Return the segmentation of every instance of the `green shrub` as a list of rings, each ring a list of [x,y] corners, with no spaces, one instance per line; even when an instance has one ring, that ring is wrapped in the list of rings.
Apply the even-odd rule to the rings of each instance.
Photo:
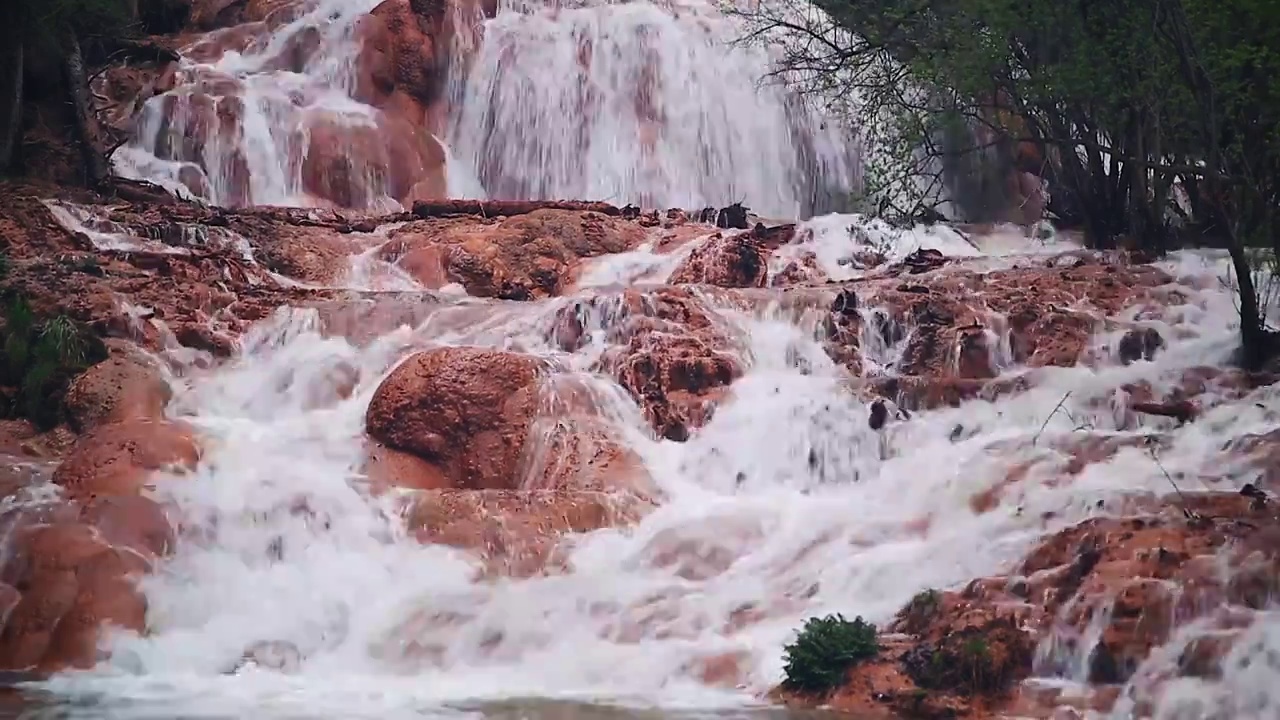
[[[3,410],[6,416],[27,418],[41,429],[51,428],[59,422],[61,402],[67,387],[73,378],[107,355],[101,341],[76,322],[62,315],[42,320],[38,319],[31,305],[22,295],[14,294],[8,297],[2,310],[3,327],[0,331],[0,346],[5,354],[0,369],[0,384],[13,389]]]
[[[925,630],[938,612],[942,598],[941,593],[935,589],[927,589],[919,592],[901,609],[897,615],[901,629],[908,633],[917,634]]]
[[[860,662],[875,657],[879,651],[876,626],[858,617],[851,622],[838,613],[821,618],[809,618],[795,640],[784,648],[785,672],[783,687],[789,690],[806,693],[825,693],[841,685],[850,669]]]
[[[1007,691],[1012,684],[1030,673],[1035,645],[1028,634],[1007,617],[987,622],[983,627],[969,627],[947,634],[936,643],[922,642],[907,652],[902,659],[903,668],[917,686],[928,690],[957,692],[966,695],[1001,693]]]

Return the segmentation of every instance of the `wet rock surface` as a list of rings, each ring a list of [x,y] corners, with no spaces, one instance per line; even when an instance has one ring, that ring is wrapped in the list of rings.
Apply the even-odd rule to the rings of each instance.
[[[715,405],[742,370],[725,329],[713,320],[713,315],[698,296],[686,289],[675,287],[649,292],[629,289],[616,296],[603,296],[572,302],[557,313],[551,339],[565,350],[581,348],[588,333],[603,326],[607,346],[598,363],[599,368],[614,377],[638,403],[653,429],[663,438],[682,441],[711,418]]]
[[[390,240],[379,249],[379,256],[398,265],[426,287],[438,288],[452,281],[461,284],[472,296],[524,301],[556,296],[570,289],[577,266],[583,259],[631,250],[648,236],[640,224],[598,213],[549,208],[540,210],[535,204],[533,211],[490,220],[468,216],[463,219],[430,219],[409,223],[390,232]]]
[[[1237,493],[1188,493],[1142,498],[1116,516],[1093,519],[1046,536],[1009,575],[974,580],[961,589],[923,591],[902,608],[881,636],[882,652],[851,670],[845,682],[823,699],[780,694],[789,704],[808,705],[818,702],[869,717],[1055,717],[1080,703],[1106,713],[1125,694],[1147,710],[1156,686],[1177,677],[1212,675],[1246,626],[1260,619],[1280,585],[1280,512],[1274,502],[1261,503]],[[1071,702],[1025,681],[1031,678],[1088,683],[1087,697]],[[1203,633],[1190,635],[1171,669],[1153,652],[1172,640],[1176,630],[1203,622]],[[1087,658],[1083,677],[1074,676],[1079,658]]]
[[[611,529],[622,535],[670,497],[646,464],[645,441],[697,444],[715,425],[742,382],[835,376],[821,419],[842,403],[854,407],[847,436],[879,441],[856,448],[859,472],[934,440],[918,430],[935,410],[955,418],[946,446],[984,445],[958,472],[952,504],[981,522],[1038,520],[1045,534],[1006,570],[914,601],[881,634],[882,652],[825,699],[786,697],[800,706],[823,702],[870,717],[1050,717],[1070,702],[1033,684],[1036,678],[1084,683],[1089,707],[1108,708],[1123,700],[1147,708],[1170,678],[1221,676],[1226,655],[1277,594],[1277,446],[1270,375],[1176,362],[1176,350],[1198,308],[1167,270],[1114,255],[1074,251],[982,266],[929,250],[867,260],[860,279],[828,283],[813,254],[793,271],[770,271],[804,234],[791,226],[712,229],[680,215],[575,203],[418,202],[411,213],[376,215],[325,209],[218,209],[166,198],[105,199],[42,188],[1,185],[0,218],[8,290],[25,294],[40,314],[68,314],[106,339],[110,355],[71,382],[62,405],[65,424],[43,433],[12,419],[0,427],[0,453],[32,462],[0,467],[0,490],[16,494],[50,479],[63,499],[2,514],[12,558],[0,568],[0,667],[45,672],[94,664],[105,627],[146,631],[146,604],[135,583],[172,551],[181,533],[216,533],[155,500],[156,482],[183,482],[219,445],[165,410],[190,406],[173,387],[281,350],[290,333],[317,331],[344,352],[327,373],[272,376],[270,387],[323,384],[300,409],[328,411],[368,401],[351,485],[382,500],[398,497],[408,535],[421,543],[460,551],[484,583],[574,572],[572,552],[588,533]],[[1146,487],[1063,519],[1035,504],[1046,493],[1100,482],[1099,473],[1132,472],[1134,457],[1154,464],[1198,423],[1224,424],[1226,413],[1256,415],[1250,431],[1200,450],[1200,466],[1184,461],[1168,480],[1192,491],[1158,498]],[[707,521],[694,532],[677,524],[619,562],[696,587],[728,574],[773,527]],[[803,611],[818,589],[798,582],[773,596],[682,622],[681,595],[635,598],[610,629],[621,643],[725,633]],[[1014,397],[1038,392],[1065,367],[1080,375],[1122,369],[1101,391],[1082,380],[1053,412],[1016,420],[1043,433],[977,441]],[[660,282],[579,287],[598,262],[649,243]],[[751,652],[715,651],[686,666],[709,683],[748,683]],[[239,662],[293,672],[308,662],[303,648],[268,638],[247,646]],[[810,470],[832,484],[863,482],[869,475],[823,469],[838,452],[814,443],[805,448]],[[694,480],[747,495],[751,473],[711,463]],[[403,653],[439,662],[444,652],[427,621]],[[787,326],[778,347],[747,343],[746,322]],[[1177,632],[1196,621],[1215,633],[1189,639],[1165,669],[1158,651],[1183,641]],[[306,311],[306,330],[287,324],[276,339],[255,335],[292,309]],[[918,539],[947,520],[937,509],[900,531]],[[634,440],[615,411],[621,406],[650,437]],[[387,104],[422,80],[397,74]],[[327,522],[301,500],[288,515]],[[355,349],[386,360],[359,365]],[[81,226],[66,230],[59,207]],[[769,413],[759,423],[789,422]]]
[[[382,383],[370,402],[365,421],[370,436],[397,450],[408,452],[436,466],[453,487],[469,489],[516,489],[521,481],[520,461],[536,405],[542,372],[539,362],[532,357],[477,348],[458,347],[427,351],[408,358]]]

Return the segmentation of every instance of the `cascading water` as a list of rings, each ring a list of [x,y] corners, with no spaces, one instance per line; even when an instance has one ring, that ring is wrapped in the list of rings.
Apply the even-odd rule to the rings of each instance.
[[[743,30],[708,3],[594,2],[548,5],[505,1],[499,16],[488,22],[451,127],[452,146],[474,166],[493,198],[585,198],[652,207],[718,207],[742,201],[762,215],[789,218],[811,214],[823,184],[848,192],[855,173],[852,153],[834,121],[822,117],[779,87],[761,83],[769,68],[769,57],[761,48],[729,47]]]
[[[281,310],[247,336],[241,358],[180,383],[170,411],[199,425],[209,449],[195,475],[158,481],[158,493],[180,510],[188,530],[175,555],[142,583],[150,605],[147,636],[115,635],[111,660],[91,672],[60,675],[40,687],[72,702],[66,713],[127,718],[201,716],[404,718],[494,710],[490,702],[531,697],[684,708],[743,707],[780,677],[780,647],[806,616],[836,611],[884,621],[923,587],[947,587],[1009,567],[1045,530],[1099,512],[1098,499],[1166,488],[1166,476],[1138,454],[1120,454],[1068,485],[1026,485],[1018,501],[976,515],[967,500],[1001,479],[1033,449],[992,452],[993,442],[1027,439],[1070,390],[1073,410],[1106,429],[1107,413],[1086,408],[1124,381],[1177,378],[1186,367],[1223,361],[1235,343],[1230,327],[1231,295],[1209,283],[1222,266],[1186,255],[1169,268],[1188,281],[1186,306],[1165,329],[1172,343],[1156,361],[1128,367],[1050,369],[1037,387],[1021,395],[926,413],[877,433],[866,426],[866,407],[842,389],[844,377],[823,350],[804,310],[763,302],[748,310],[703,299],[734,338],[748,369],[710,423],[685,443],[652,440],[635,406],[610,380],[587,372],[606,334],[588,332],[588,346],[568,356],[548,345],[549,325],[567,299],[512,304],[468,299],[443,304],[416,328],[403,327],[361,347],[325,333],[316,310]],[[395,496],[368,496],[360,471],[365,408],[387,370],[414,350],[438,344],[513,347],[546,357],[592,391],[622,439],[639,454],[665,500],[633,528],[600,530],[579,537],[569,546],[566,573],[522,579],[478,580],[474,561],[443,545],[425,545],[406,535]],[[1178,429],[1160,463],[1170,474],[1194,477],[1215,439],[1268,428],[1274,389],[1213,410],[1199,422]],[[733,657],[742,673],[739,691],[711,690],[699,681],[699,667],[717,657]],[[1274,619],[1238,652],[1225,683],[1245,683],[1252,667],[1242,659],[1275,651]],[[598,260],[597,277],[625,275],[635,262],[625,254]],[[619,318],[607,311],[590,317],[587,325],[607,331]],[[811,226],[814,244],[834,241],[828,221]],[[1255,690],[1251,702],[1271,712],[1279,698]],[[1013,264],[1041,260],[1024,255],[974,260]],[[1074,431],[1065,421],[1042,430],[1046,439]],[[360,380],[348,398],[336,389],[354,376]],[[920,243],[917,237],[889,252],[903,254]],[[674,563],[666,554],[674,544],[687,548]],[[741,623],[743,612],[760,614],[757,622]]]
[[[360,101],[360,20],[377,1],[306,0],[257,22],[211,33],[187,47],[171,89],[146,101],[136,122],[135,140],[116,154],[116,170],[219,205],[335,205],[371,210],[389,210],[427,186],[450,196],[507,199],[593,199],[665,207],[719,207],[739,201],[766,216],[791,218],[828,210],[849,195],[858,172],[855,147],[840,126],[776,86],[762,83],[770,58],[761,47],[731,47],[742,27],[708,4],[593,3],[572,7],[508,2],[476,32],[462,3],[454,16],[449,77],[445,81],[449,119],[447,139],[407,128],[399,118]],[[430,185],[431,164],[445,165],[444,186]]]
[[[269,20],[279,26],[271,32],[265,22],[211,33],[185,49],[173,89],[148,100],[136,121],[135,140],[116,154],[116,170],[124,175],[150,180],[217,205],[314,205],[318,200],[304,188],[303,173],[311,149],[310,134],[330,126],[377,131],[378,111],[352,99],[356,60],[359,56],[356,22],[376,6],[379,0],[313,0],[275,12]],[[389,163],[387,157],[353,158],[349,172],[355,175],[349,204],[362,208],[389,207],[394,201],[385,176],[377,169]]]
[[[169,411],[198,425],[207,444],[195,475],[160,480],[156,492],[180,511],[187,531],[174,555],[142,583],[149,604],[148,635],[115,634],[110,660],[89,672],[63,674],[38,687],[60,698],[59,717],[413,718],[473,713],[503,714],[490,702],[530,697],[661,706],[665,709],[749,706],[781,677],[781,648],[805,617],[835,611],[883,622],[918,591],[1005,571],[1046,531],[1103,511],[1097,503],[1123,493],[1167,490],[1165,473],[1193,478],[1221,439],[1271,429],[1275,390],[1259,391],[1178,429],[1158,468],[1139,453],[1120,453],[1066,485],[1026,484],[1017,500],[980,514],[969,509],[973,494],[999,484],[1032,449],[992,451],[995,442],[1027,441],[1070,391],[1072,411],[1105,430],[1117,423],[1092,405],[1128,381],[1174,382],[1187,367],[1224,362],[1235,344],[1231,295],[1216,285],[1221,263],[1186,254],[1169,261],[1187,305],[1162,328],[1169,344],[1156,360],[1123,367],[1047,369],[1035,388],[1020,394],[917,415],[912,421],[874,432],[805,310],[766,297],[746,307],[700,295],[746,367],[709,424],[683,443],[654,440],[629,396],[612,380],[590,371],[618,317],[609,311],[589,315],[586,346],[567,354],[546,340],[565,301],[603,296],[618,284],[662,282],[680,257],[645,249],[600,259],[579,274],[577,297],[515,304],[444,295],[423,321],[363,344],[327,334],[316,310],[281,310],[246,337],[242,356],[209,371],[188,369]],[[569,197],[692,207],[742,201],[763,215],[796,216],[814,209],[815,184],[839,185],[854,174],[841,137],[757,82],[765,57],[717,47],[733,28],[710,7],[622,3],[550,8],[509,5],[491,21],[455,92],[447,153],[476,172],[449,171],[449,191],[510,197]],[[410,537],[396,495],[370,496],[362,472],[365,410],[382,377],[411,351],[437,345],[475,345],[532,352],[589,392],[617,436],[638,454],[664,500],[634,527],[600,530],[574,538],[566,548],[568,573],[486,581],[466,553]],[[116,159],[126,173],[183,187],[216,204],[319,204],[304,186],[305,137],[312,119],[373,128],[379,112],[350,98],[355,20],[376,2],[322,0],[237,52],[183,62],[184,83],[147,104],[138,141]],[[905,236],[850,216],[830,216],[802,225],[800,243],[832,279],[858,277],[849,246],[899,259],[921,246],[939,249],[973,269],[1043,261],[1034,245],[999,237],[974,245],[947,229]],[[1223,680],[1192,700],[1273,718],[1280,698],[1255,678],[1280,645],[1277,618],[1266,616],[1232,655]],[[414,282],[367,253],[355,259],[343,285],[404,290]],[[396,196],[373,166],[352,206],[392,207]],[[894,362],[902,339],[869,332],[863,345],[873,370]],[[737,690],[710,689],[700,669],[725,657],[739,670]],[[299,65],[279,67],[286,46],[305,33],[319,33],[319,49]],[[1041,663],[1074,680],[1079,657]],[[96,222],[91,239],[107,249],[117,228]],[[1074,431],[1065,421],[1045,425],[1045,440]],[[1177,717],[1177,695],[1162,705],[1165,718]],[[87,219],[65,211],[58,217],[88,228]],[[673,545],[686,548],[677,562],[665,557]],[[874,328],[877,308],[859,310]],[[232,106],[240,120],[219,125]],[[850,241],[851,224],[869,244]]]

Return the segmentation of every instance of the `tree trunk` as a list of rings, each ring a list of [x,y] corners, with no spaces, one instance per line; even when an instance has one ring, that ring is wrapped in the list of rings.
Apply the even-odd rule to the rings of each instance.
[[[62,67],[64,79],[68,92],[68,98],[73,108],[74,126],[77,141],[80,146],[87,185],[95,188],[104,184],[110,176],[110,170],[106,156],[99,148],[100,129],[98,119],[94,110],[86,72],[79,42],[74,33],[68,32],[64,37],[62,45]]]
[[[14,37],[15,33],[11,29],[5,53],[0,56],[0,69],[8,69],[7,77],[0,78],[0,108],[4,108],[0,115],[0,176],[11,171],[18,139],[21,135],[21,117],[24,77],[24,49],[22,39]]]

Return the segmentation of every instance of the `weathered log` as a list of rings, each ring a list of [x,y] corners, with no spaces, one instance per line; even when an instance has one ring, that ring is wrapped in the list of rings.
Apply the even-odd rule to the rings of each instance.
[[[538,210],[549,209],[588,212],[596,212],[611,216],[619,216],[623,213],[618,207],[602,202],[580,201],[492,201],[470,200],[441,200],[439,201],[418,201],[413,204],[413,214],[419,218],[427,218],[460,215],[477,215],[489,217],[506,217],[527,214]]]
[[[1181,423],[1185,423],[1195,419],[1198,413],[1197,409],[1194,404],[1189,401],[1173,401],[1171,402],[1132,402],[1128,405],[1133,412],[1138,413],[1172,418]]]

